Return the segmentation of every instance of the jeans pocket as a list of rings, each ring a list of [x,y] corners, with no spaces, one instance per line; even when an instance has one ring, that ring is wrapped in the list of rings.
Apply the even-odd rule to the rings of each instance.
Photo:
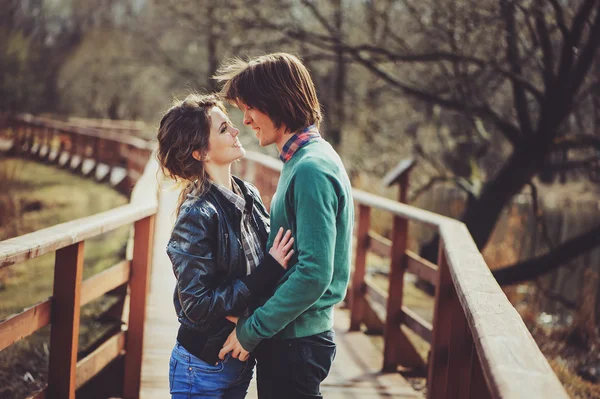
[[[334,342],[327,339],[324,340],[320,338],[316,340],[312,339],[306,342],[302,342],[299,347],[300,353],[306,369],[306,376],[308,384],[320,384],[328,375],[334,358],[336,353],[336,346]]]
[[[172,393],[173,389],[173,382],[176,370],[177,364],[177,360],[172,357],[170,358],[169,369],[169,384],[170,390]]]
[[[218,373],[224,370],[224,361],[218,361],[214,364],[209,363],[202,360],[192,355],[193,356],[190,363],[190,371],[199,371],[202,373]]]

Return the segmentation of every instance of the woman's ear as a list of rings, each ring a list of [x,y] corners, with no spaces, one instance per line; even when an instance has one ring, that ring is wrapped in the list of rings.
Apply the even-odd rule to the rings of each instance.
[[[192,154],[193,158],[197,160],[198,161],[209,161],[210,159],[208,155],[204,156],[202,156],[202,154],[200,150],[194,150]]]

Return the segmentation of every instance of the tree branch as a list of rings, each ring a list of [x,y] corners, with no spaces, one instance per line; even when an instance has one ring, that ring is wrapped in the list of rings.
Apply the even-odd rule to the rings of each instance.
[[[543,11],[543,7],[538,1],[535,14],[536,30],[539,37],[539,40],[542,51],[543,67],[542,74],[546,91],[550,89],[554,78],[554,55],[551,38],[545,20],[545,16]]]
[[[600,1],[595,1],[598,5],[596,8],[596,14],[595,19],[588,36],[588,41],[584,46],[579,56],[569,83],[569,95],[574,96],[578,91],[590,68],[594,61],[594,57],[600,45]]]
[[[552,150],[564,150],[573,149],[594,148],[598,151],[600,151],[600,137],[594,135],[586,134],[582,134],[578,135],[573,135],[560,137],[555,140],[552,147]]]
[[[561,58],[556,79],[557,82],[563,81],[567,81],[573,63],[574,53],[578,47],[585,24],[588,17],[597,0],[586,0],[580,7],[572,23],[571,32],[563,43],[563,46],[561,50]]]
[[[533,279],[537,277],[548,273],[600,245],[600,224],[587,232],[570,239],[543,255],[509,266],[494,270],[493,274],[500,285],[509,285]]]
[[[553,8],[554,8],[556,17],[557,25],[562,34],[564,39],[568,39],[569,34],[570,34],[565,22],[564,13],[564,11],[558,0],[549,0]]]
[[[501,8],[505,24],[506,30],[505,38],[507,43],[507,59],[512,72],[516,75],[522,75],[517,42],[517,35],[515,23],[515,12],[514,3],[509,0],[503,0],[501,3]],[[521,128],[524,135],[531,135],[533,132],[527,100],[523,86],[519,85],[514,81],[512,81],[512,86],[516,112]]]

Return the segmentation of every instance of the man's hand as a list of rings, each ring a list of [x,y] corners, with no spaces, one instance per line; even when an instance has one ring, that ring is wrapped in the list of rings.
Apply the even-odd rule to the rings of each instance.
[[[239,317],[231,316],[226,316],[226,319],[233,323],[237,325]]]
[[[219,357],[222,361],[224,359],[226,354],[230,352],[232,357],[237,358],[241,361],[246,361],[249,356],[249,352],[244,349],[239,342],[237,338],[236,330],[234,329],[229,336],[226,341],[223,347],[219,353]],[[236,320],[237,323],[237,317]]]

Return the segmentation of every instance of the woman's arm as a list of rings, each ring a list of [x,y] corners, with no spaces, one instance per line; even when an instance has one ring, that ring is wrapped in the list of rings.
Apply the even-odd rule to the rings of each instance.
[[[248,305],[250,298],[273,290],[277,282],[286,271],[272,255],[267,254],[263,263],[251,275],[224,283],[222,275],[217,274],[216,255],[219,247],[217,240],[220,238],[218,234],[216,214],[211,215],[192,206],[182,209],[167,247],[167,253],[172,263],[177,282],[177,291],[184,315],[192,322],[200,324],[209,323],[233,314],[241,314]],[[287,245],[287,241],[279,247],[274,256],[281,258],[281,249]],[[289,255],[286,260],[284,256],[286,266]]]

